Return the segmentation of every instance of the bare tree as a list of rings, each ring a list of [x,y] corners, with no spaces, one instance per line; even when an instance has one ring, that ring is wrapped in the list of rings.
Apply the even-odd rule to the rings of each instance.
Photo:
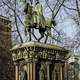
[[[24,19],[24,15],[23,8],[24,4],[23,4],[18,0],[1,0],[1,1],[0,5],[1,4],[0,8],[2,11],[2,7],[4,10],[6,17],[7,15],[10,19],[11,18],[13,24],[13,28],[12,33],[16,34],[16,35],[15,39],[19,38],[21,43],[24,42],[24,38],[22,38],[23,34],[22,36],[22,31],[25,32],[23,31],[25,26],[24,25],[23,21]],[[55,26],[59,23],[56,23],[56,19],[58,15],[59,15],[61,10],[63,9],[61,9],[64,5],[65,7],[66,0],[55,0],[57,1],[53,0],[55,1],[48,0],[44,0],[45,2],[45,6],[46,4],[48,11],[49,9],[49,13],[51,13],[51,18],[55,25],[53,26],[52,27],[53,30],[56,31],[51,33],[53,33],[53,35],[54,36],[46,35],[45,41],[44,41],[46,44],[48,37],[51,37],[51,39],[63,44],[61,40],[62,38],[59,37],[65,33],[61,34],[63,33],[59,33],[61,32],[57,29],[55,28],[57,27],[53,27]],[[35,38],[37,37],[33,34],[33,35]],[[55,33],[56,32],[56,37],[55,35],[54,37]],[[3,8],[3,6],[5,7]],[[26,37],[25,35],[24,37]],[[44,8],[44,5],[43,6]]]
[[[80,38],[79,40],[80,34],[80,8],[79,3],[80,5],[80,0],[75,0],[73,1],[69,1],[67,2],[71,5],[70,6],[69,8],[68,5],[67,6],[66,4],[62,6],[65,8],[66,15],[67,13],[68,17],[69,15],[71,19],[73,19],[76,25],[76,29],[75,27],[76,31],[76,34],[73,39],[72,46],[73,46],[75,47],[73,48],[77,50],[80,46]],[[72,5],[72,3],[73,3],[73,4]],[[73,44],[74,44],[75,45],[73,45]]]

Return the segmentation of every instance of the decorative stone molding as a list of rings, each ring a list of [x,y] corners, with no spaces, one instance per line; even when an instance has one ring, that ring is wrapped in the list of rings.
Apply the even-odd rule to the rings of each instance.
[[[64,60],[65,59],[65,55],[69,52],[68,51],[60,47],[58,47],[54,48],[55,45],[44,44],[46,45],[44,46],[45,45],[41,43],[35,44],[38,42],[28,42],[26,43],[19,46],[20,45],[16,45],[20,47],[16,47],[15,49],[15,47],[12,49],[11,50],[13,58],[14,61],[19,60],[23,60],[24,59],[29,61],[35,59],[40,58],[50,60]],[[30,45],[27,45],[28,44]]]

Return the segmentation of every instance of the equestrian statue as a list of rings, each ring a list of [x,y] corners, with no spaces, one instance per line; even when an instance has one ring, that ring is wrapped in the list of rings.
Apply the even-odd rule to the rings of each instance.
[[[43,8],[39,1],[40,0],[34,0],[34,4],[33,5],[33,0],[25,0],[25,8],[24,6],[25,19],[24,24],[25,22],[25,31],[29,33],[29,40],[31,40],[31,34],[32,34],[34,35],[33,36],[39,41],[44,37],[45,33],[45,31],[47,31],[47,35],[50,36],[51,36],[51,28],[53,24],[53,26],[56,25],[55,21],[47,17],[44,17],[43,12]],[[41,37],[37,39],[37,38],[34,34],[35,33],[33,33],[32,32],[31,29],[38,29],[41,36],[39,36]]]

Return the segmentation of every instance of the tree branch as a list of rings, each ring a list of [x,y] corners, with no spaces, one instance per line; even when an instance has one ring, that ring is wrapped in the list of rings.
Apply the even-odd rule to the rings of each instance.
[[[65,1],[66,0],[63,0],[58,9],[53,18],[54,19],[56,17],[62,6]]]
[[[62,6],[70,10],[78,11],[76,10],[78,9],[71,8],[63,4],[62,5]],[[58,0],[57,0],[60,4],[62,3]]]
[[[77,12],[80,19],[80,13],[78,1],[76,0],[76,4]]]
[[[16,0],[15,1],[15,9],[12,8],[6,3],[2,0],[3,4],[4,4],[10,9],[14,12],[15,21],[18,34],[20,38],[21,43],[23,43],[23,40],[19,31],[18,25],[17,22],[17,16],[22,24],[23,24],[19,16],[16,12]]]
[[[20,38],[21,43],[23,43],[23,40],[19,31],[19,30],[17,22],[16,11],[16,0],[15,1],[15,7],[14,14],[16,27],[18,34]]]

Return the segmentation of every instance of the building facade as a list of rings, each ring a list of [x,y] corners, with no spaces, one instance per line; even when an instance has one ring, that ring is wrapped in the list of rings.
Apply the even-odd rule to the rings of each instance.
[[[67,66],[66,69],[66,76],[65,80],[80,80],[80,55],[71,55],[71,56],[68,60],[66,66]]]
[[[0,17],[0,80],[14,80],[14,63],[13,65],[12,57],[10,53],[11,43],[11,24],[10,26],[11,22],[7,17],[1,16]]]

